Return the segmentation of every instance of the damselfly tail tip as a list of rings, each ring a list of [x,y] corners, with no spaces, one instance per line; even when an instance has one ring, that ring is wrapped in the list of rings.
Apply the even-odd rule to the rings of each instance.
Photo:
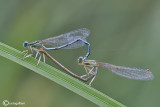
[[[82,64],[82,63],[84,59],[82,56],[80,57],[79,57],[77,61],[78,61],[78,64]]]

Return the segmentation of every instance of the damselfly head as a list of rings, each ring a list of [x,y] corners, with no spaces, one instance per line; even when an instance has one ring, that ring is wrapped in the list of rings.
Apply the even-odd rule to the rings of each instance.
[[[82,64],[84,60],[84,58],[83,57],[79,57],[78,60],[78,64]]]
[[[26,40],[23,44],[24,47],[27,47],[29,44]]]

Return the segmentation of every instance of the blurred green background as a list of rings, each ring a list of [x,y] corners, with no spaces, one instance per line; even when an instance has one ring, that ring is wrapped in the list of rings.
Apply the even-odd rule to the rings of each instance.
[[[41,40],[50,37],[55,36],[74,30],[85,27],[91,30],[91,33],[87,40],[91,45],[91,54],[88,59],[94,59],[98,61],[111,63],[112,64],[131,67],[148,68],[152,71],[155,77],[153,81],[141,81],[131,80],[117,76],[105,69],[100,68],[97,77],[91,86],[96,89],[115,99],[125,105],[132,107],[156,107],[160,106],[160,88],[159,84],[160,80],[159,76],[160,74],[160,48],[159,50],[160,42],[160,1],[158,0],[0,0],[0,41],[17,49],[22,51],[25,50],[21,44],[25,41],[34,42],[32,41]],[[26,102],[25,107],[98,107],[95,104],[87,100],[67,89],[55,83],[36,73],[0,56],[0,103],[2,107],[2,100],[7,100],[13,102],[19,102],[17,101]],[[86,54],[87,50],[87,46],[72,50],[58,50],[49,52],[53,57],[71,70],[78,74],[83,74],[84,70],[82,66],[77,66],[77,58]],[[63,71],[63,70],[47,59],[47,63]]]

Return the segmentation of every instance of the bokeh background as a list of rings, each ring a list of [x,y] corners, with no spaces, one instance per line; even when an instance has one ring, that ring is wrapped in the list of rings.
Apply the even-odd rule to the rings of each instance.
[[[44,39],[50,37],[59,35],[80,28],[87,28],[91,30],[91,33],[87,40],[91,45],[91,54],[88,59],[94,59],[98,61],[111,63],[112,64],[131,67],[148,68],[152,71],[155,77],[153,81],[140,81],[125,79],[114,74],[105,69],[100,68],[97,77],[91,86],[96,89],[115,99],[125,105],[132,107],[160,107],[160,84],[159,86],[160,78],[159,79],[160,71],[160,40],[160,0],[0,0],[0,41],[17,49],[22,51],[25,50],[22,45],[25,40],[30,42]],[[24,102],[26,107],[98,107],[95,104],[85,99],[69,90],[42,76],[11,61],[0,56],[0,104],[2,107],[2,101],[7,100],[13,102],[19,101]],[[86,55],[87,49],[87,45],[81,48],[72,50],[61,50],[51,51],[50,54],[56,59],[71,70],[78,74],[82,74],[85,73],[83,67],[77,65],[77,57]],[[47,59],[47,63],[61,70],[60,68]]]

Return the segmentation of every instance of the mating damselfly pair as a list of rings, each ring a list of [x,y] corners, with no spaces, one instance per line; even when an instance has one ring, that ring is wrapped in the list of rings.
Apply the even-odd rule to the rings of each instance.
[[[28,48],[25,52],[24,58],[26,58],[32,56],[34,51],[36,52],[36,56],[35,57],[36,59],[39,54],[38,64],[37,62],[38,65],[41,59],[41,55],[43,55],[44,63],[45,61],[45,56],[49,57],[50,59],[62,68],[67,72],[73,76],[83,81],[87,81],[91,79],[91,80],[89,84],[90,86],[97,74],[98,68],[99,66],[102,67],[106,68],[112,72],[118,75],[129,79],[142,80],[152,80],[154,77],[152,73],[149,69],[132,68],[128,67],[118,66],[106,63],[98,62],[95,60],[87,60],[87,59],[90,54],[90,45],[87,41],[86,38],[89,36],[90,32],[88,29],[84,28],[76,30],[64,34],[46,39],[33,42],[30,43],[26,41],[23,43],[24,47],[28,47]],[[87,54],[83,57],[79,57],[78,59],[78,63],[79,65],[83,65],[86,72],[86,74],[81,76],[79,76],[69,70],[47,53],[47,51],[51,50],[66,49],[71,49],[83,47],[84,45],[88,45],[88,50]],[[31,52],[31,54],[27,54],[29,53],[30,50]],[[51,47],[46,47],[49,46]]]

